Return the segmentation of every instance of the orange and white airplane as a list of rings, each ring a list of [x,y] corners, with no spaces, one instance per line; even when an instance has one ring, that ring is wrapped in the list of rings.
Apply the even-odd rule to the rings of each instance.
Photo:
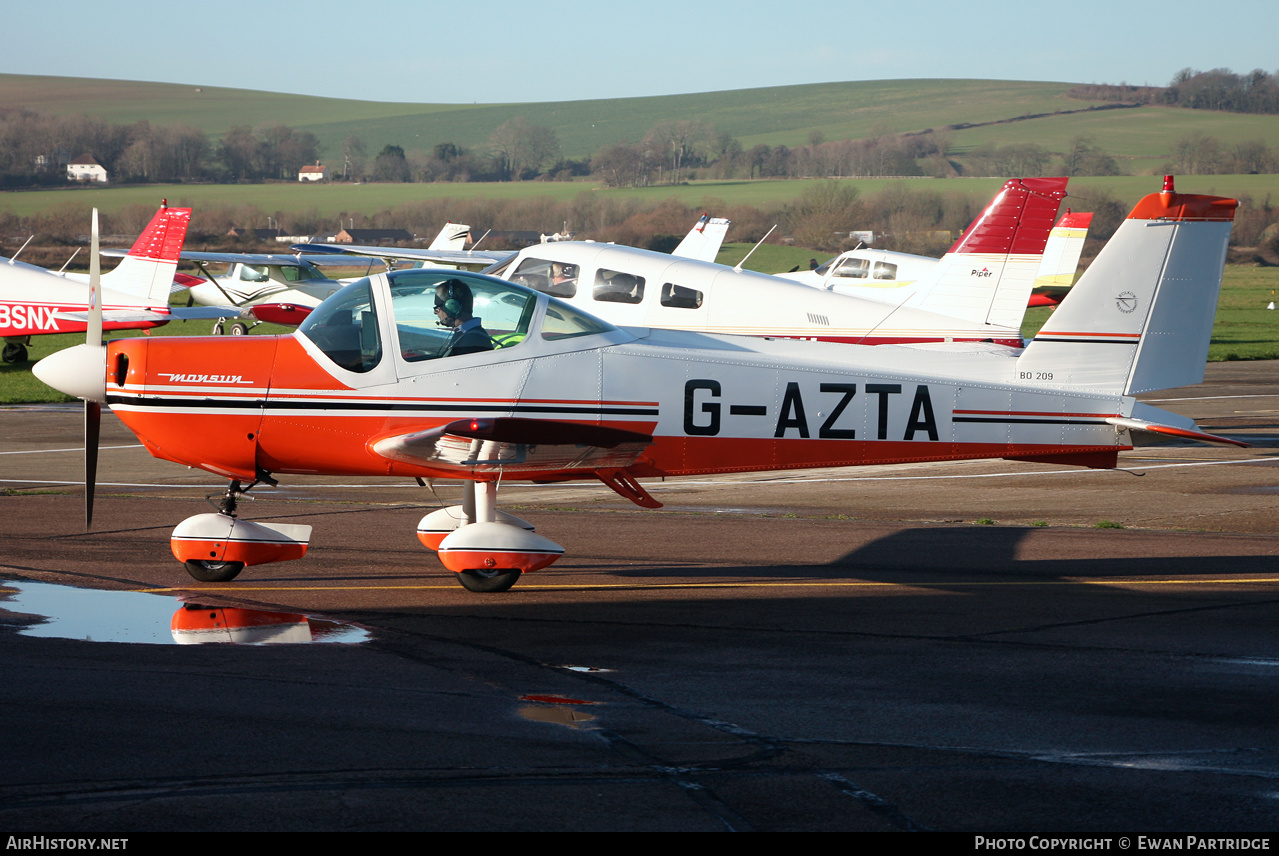
[[[216,318],[216,311],[170,308],[169,303],[179,257],[191,215],[191,208],[169,208],[166,201],[116,268],[100,277],[104,330],[143,329],[160,326],[176,318]],[[0,337],[4,337],[3,361],[11,363],[25,361],[31,336],[83,332],[87,323],[84,316],[89,277],[82,274],[56,272],[10,259],[0,259]],[[99,255],[94,251],[91,266],[99,265]]]
[[[864,247],[860,247],[840,254],[812,270],[798,270],[774,274],[779,277],[846,295],[897,303],[912,293],[914,284],[927,278],[940,260],[931,257]],[[1073,283],[1093,213],[1067,211],[1050,231],[1028,305],[1055,305],[1064,291]]]
[[[639,479],[870,464],[993,458],[1110,468],[1138,431],[1244,445],[1203,433],[1191,420],[1136,401],[1135,393],[1201,382],[1236,200],[1176,193],[1169,178],[1163,191],[1142,199],[1025,352],[983,343],[938,343],[873,347],[619,327],[517,283],[472,273],[425,269],[392,271],[362,279],[330,297],[292,335],[241,339],[162,337],[80,345],[44,359],[34,369],[39,379],[86,402],[89,446],[96,446],[95,411],[105,402],[154,456],[208,471],[231,481],[220,512],[197,515],[178,524],[171,538],[173,553],[199,581],[230,581],[247,565],[299,558],[307,551],[311,527],[244,521],[235,516],[237,495],[296,473],[464,479],[465,501],[422,518],[417,535],[471,591],[500,591],[559,557],[564,549],[496,508],[499,482],[597,479],[640,506],[659,507]],[[86,480],[91,509],[94,460],[90,455]]]

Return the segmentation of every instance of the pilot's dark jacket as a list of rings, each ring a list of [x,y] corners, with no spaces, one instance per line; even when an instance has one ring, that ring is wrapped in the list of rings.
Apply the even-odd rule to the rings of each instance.
[[[443,352],[442,356],[447,357],[492,350],[493,346],[492,339],[482,327],[480,319],[472,317],[455,328],[450,339]]]

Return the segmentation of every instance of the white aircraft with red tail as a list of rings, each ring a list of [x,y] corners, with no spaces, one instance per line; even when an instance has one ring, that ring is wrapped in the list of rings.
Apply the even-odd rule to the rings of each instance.
[[[154,456],[208,471],[231,480],[220,512],[192,516],[173,530],[172,552],[199,581],[229,581],[246,566],[300,558],[309,544],[311,527],[239,520],[236,496],[293,473],[466,480],[465,502],[423,517],[417,535],[471,591],[499,591],[556,560],[564,549],[496,508],[499,482],[597,479],[640,506],[659,507],[639,479],[870,464],[996,458],[1109,468],[1137,431],[1244,445],[1201,432],[1192,420],[1135,401],[1134,394],[1201,381],[1236,200],[1176,193],[1169,178],[1163,192],[1144,197],[1025,352],[987,344],[941,343],[870,347],[614,326],[547,295],[505,280],[460,271],[404,270],[368,276],[328,298],[293,335],[240,339],[175,337],[88,343],[48,357],[35,368],[42,381],[86,401],[89,447],[96,446],[96,412],[105,402]],[[90,511],[97,453],[91,453],[86,476]]]
[[[926,280],[940,260],[931,257],[864,247],[859,247],[840,254],[812,270],[796,270],[773,275],[845,295],[897,303],[912,293],[917,281]],[[1032,288],[1029,306],[1055,305],[1074,279],[1093,213],[1066,211],[1049,234]],[[958,251],[955,245],[950,252]]]
[[[179,256],[189,224],[192,209],[167,207],[165,202],[117,267],[100,278],[104,330],[143,329],[160,326],[176,318],[208,318],[217,315],[209,310],[180,310],[169,306]],[[25,361],[31,336],[83,332],[87,329],[84,314],[89,276],[57,272],[11,259],[0,259],[0,337],[4,337],[3,361],[11,363]],[[96,247],[89,265],[96,267],[100,263]]]
[[[484,271],[547,293],[616,324],[727,334],[791,338],[859,344],[883,344],[936,341],[982,341],[1021,347],[1020,327],[1041,258],[1067,185],[1066,178],[1023,178],[1009,181],[942,260],[911,289],[869,300],[865,295],[849,296],[760,273],[633,248],[586,242],[563,242],[526,248],[510,261]]]

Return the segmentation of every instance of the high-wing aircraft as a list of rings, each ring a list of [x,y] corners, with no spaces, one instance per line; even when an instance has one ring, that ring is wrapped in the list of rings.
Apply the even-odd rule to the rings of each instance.
[[[230,581],[247,565],[300,558],[309,546],[310,526],[248,522],[235,517],[237,495],[294,473],[465,479],[464,504],[434,512],[419,522],[418,536],[471,591],[499,591],[554,561],[564,549],[496,507],[499,481],[597,479],[640,506],[659,507],[640,478],[995,457],[1109,469],[1139,431],[1244,445],[1203,433],[1191,420],[1134,400],[1135,393],[1201,382],[1236,200],[1176,193],[1169,177],[1163,191],[1142,199],[1025,352],[976,342],[871,347],[618,327],[517,283],[466,272],[424,269],[392,271],[362,279],[330,297],[292,335],[241,339],[162,337],[80,345],[48,357],[35,367],[39,379],[86,402],[87,447],[95,449],[98,407],[106,402],[154,456],[202,469],[231,480],[220,512],[197,515],[179,523],[170,540],[174,554],[199,581]],[[91,514],[96,451],[86,456],[86,507]]]
[[[168,306],[179,255],[185,237],[192,209],[169,208],[165,202],[117,267],[101,277],[103,326],[107,330],[153,328],[176,318],[212,317],[208,310],[189,312]],[[0,336],[4,337],[3,360],[9,363],[23,362],[32,336],[86,331],[85,309],[88,280],[87,275],[56,272],[11,259],[0,259]],[[90,265],[100,264],[96,251]]]
[[[779,273],[775,276],[842,294],[897,303],[904,299],[916,282],[926,278],[940,261],[931,257],[860,247],[843,253],[812,270]],[[1055,305],[1066,288],[1072,285],[1093,213],[1067,211],[1051,230],[1034,283],[1029,305]]]

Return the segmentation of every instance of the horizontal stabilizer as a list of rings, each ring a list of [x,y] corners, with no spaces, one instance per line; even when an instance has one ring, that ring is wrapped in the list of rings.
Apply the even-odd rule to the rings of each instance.
[[[1247,448],[1250,444],[1240,441],[1182,427],[1157,423],[1139,419],[1119,417],[1111,417],[1106,419],[1108,423],[1129,431],[1142,431],[1203,442],[1232,445]]]

